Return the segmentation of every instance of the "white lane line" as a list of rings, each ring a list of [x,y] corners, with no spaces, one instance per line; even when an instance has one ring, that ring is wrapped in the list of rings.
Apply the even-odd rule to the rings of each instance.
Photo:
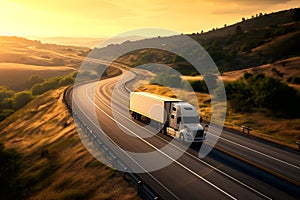
[[[91,99],[90,98],[86,90],[86,95],[88,99],[95,107],[109,118],[117,123],[125,129],[130,132],[142,141],[147,144],[154,149],[159,152],[163,155],[189,172],[203,181],[219,191],[232,199],[237,199],[222,189],[215,185],[198,174],[187,167],[171,157],[167,154],[163,152],[159,149],[153,145],[130,130],[119,122],[114,120],[112,117],[105,112]]]
[[[300,167],[295,165],[282,160],[269,155],[258,151],[249,147],[242,145],[227,139],[222,137],[220,137],[220,139],[225,140],[227,142],[231,143],[235,145],[243,148],[256,153],[264,156],[277,161],[282,163],[288,165],[297,169],[300,169]],[[209,134],[215,137],[219,137],[213,134],[208,132],[208,134]]]
[[[100,129],[96,123],[94,123],[92,119],[87,115],[85,113],[78,105],[77,107],[81,113],[85,115],[85,116],[90,122],[91,123],[98,129],[98,131],[105,135],[109,140],[125,154],[126,154],[128,158],[129,158],[138,166],[142,169],[156,182],[162,187],[176,199],[180,200],[180,198],[171,191],[158,180],[151,174],[148,172],[147,172],[145,168],[138,163],[126,152],[113,141],[105,132]],[[104,111],[103,113],[105,114]],[[75,95],[75,92],[74,93]]]
[[[287,162],[278,158],[272,156],[264,153],[243,145],[237,143],[220,136],[217,136],[213,134],[208,132],[211,135],[215,137],[218,137],[223,140],[238,146],[248,150],[264,156],[277,161],[287,165],[293,167],[297,169],[300,169],[300,166],[295,165]],[[125,84],[125,88],[129,93],[129,90],[126,86]],[[214,128],[213,126],[212,128]],[[122,95],[122,92],[121,93]]]
[[[197,157],[192,154],[188,153],[190,152],[185,151],[185,155],[186,154],[209,167],[213,169],[222,174],[228,178],[236,182],[254,192],[266,198],[267,199],[273,199],[258,191],[244,183],[229,175],[217,168],[204,161]],[[108,104],[103,101],[97,93],[96,92],[96,96],[98,100],[102,102],[105,106],[111,109]],[[112,110],[115,112],[116,112],[125,119],[131,123],[133,123],[132,121],[128,119],[128,118],[118,111],[114,109]],[[169,141],[168,141],[163,138],[156,135],[153,136],[161,140],[162,140],[167,143],[169,143]],[[183,152],[182,149],[175,145],[171,143],[170,143],[172,146],[178,150]],[[139,127],[147,132],[148,132],[152,135],[148,130],[142,127]]]

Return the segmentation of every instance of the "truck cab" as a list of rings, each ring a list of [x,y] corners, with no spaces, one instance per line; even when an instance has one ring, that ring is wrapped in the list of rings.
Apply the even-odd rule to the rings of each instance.
[[[171,104],[170,112],[168,121],[169,125],[166,129],[166,133],[171,136],[183,142],[203,142],[205,139],[206,134],[205,133],[203,128],[200,123],[200,118],[198,113],[194,107],[190,104],[185,102],[177,102]]]

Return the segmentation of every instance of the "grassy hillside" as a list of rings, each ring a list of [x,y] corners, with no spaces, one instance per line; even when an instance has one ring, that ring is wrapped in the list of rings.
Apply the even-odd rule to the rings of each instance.
[[[299,47],[300,43],[299,37],[300,31],[300,18],[299,16],[300,8],[263,15],[244,20],[235,24],[203,33],[195,33],[188,35],[202,45],[208,52],[222,72],[259,66],[259,65],[271,63],[300,55],[300,51]],[[120,57],[117,61],[134,67],[135,66],[148,63],[161,63],[174,68],[185,75],[191,75],[196,73],[194,69],[184,60],[178,56],[166,51],[154,49],[141,49],[143,50],[134,51]],[[153,42],[163,42],[166,40],[176,40],[180,41],[180,35],[163,38],[162,37],[130,42],[130,40],[119,45],[111,45],[105,48],[95,50],[104,56],[111,56],[120,49],[125,49],[129,47],[134,47]]]
[[[63,88],[50,91],[38,97],[34,100],[0,123],[0,143],[4,143],[5,148],[14,148],[22,154],[21,162],[23,167],[18,177],[15,190],[25,198],[34,199],[139,199],[135,189],[128,183],[115,171],[103,165],[92,157],[82,144],[77,134],[73,120],[62,101]]]
[[[294,58],[290,58],[278,61],[271,64],[267,64],[249,68],[245,69],[237,70],[226,72],[223,73],[220,78],[221,79],[225,82],[231,82],[236,80],[242,77],[246,72],[251,73],[255,75],[261,74],[265,74],[266,76],[278,78],[282,80],[283,82],[287,83],[291,86],[300,91],[300,85],[291,83],[290,79],[298,75],[300,75],[300,57],[292,57]],[[199,75],[200,76],[182,76],[183,79],[192,81],[203,80],[203,76]]]

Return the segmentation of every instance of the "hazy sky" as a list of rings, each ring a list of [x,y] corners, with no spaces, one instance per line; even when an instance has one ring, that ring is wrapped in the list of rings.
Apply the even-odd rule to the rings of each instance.
[[[86,37],[106,37],[133,29],[148,27],[154,27],[170,29],[179,32],[188,33],[206,31],[216,27],[221,27],[240,21],[242,17],[250,18],[251,16],[261,12],[268,13],[286,9],[300,7],[300,0],[179,0],[76,0],[0,0],[0,35],[35,36],[63,36]]]

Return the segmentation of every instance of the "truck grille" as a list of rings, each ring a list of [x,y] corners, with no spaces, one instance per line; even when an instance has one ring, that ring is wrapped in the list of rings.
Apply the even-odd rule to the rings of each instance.
[[[204,130],[198,130],[196,133],[196,137],[195,135],[196,139],[198,137],[202,138],[204,135]]]

